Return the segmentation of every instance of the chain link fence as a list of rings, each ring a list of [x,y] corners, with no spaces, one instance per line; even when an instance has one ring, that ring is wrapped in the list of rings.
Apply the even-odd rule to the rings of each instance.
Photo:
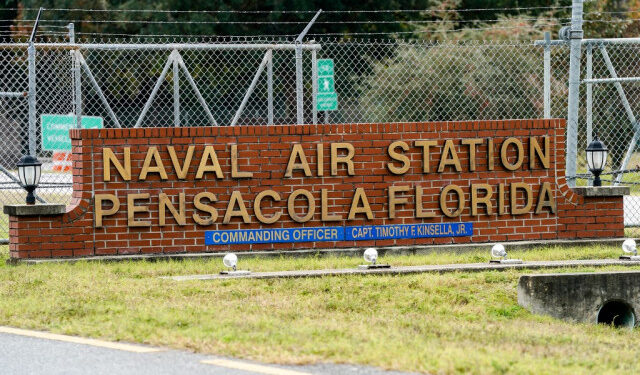
[[[37,97],[37,154],[44,163],[39,195],[46,202],[68,202],[71,194],[71,173],[55,171],[52,152],[41,149],[40,116],[46,114],[75,114],[79,103],[83,115],[103,118],[105,127],[142,127],[291,124],[298,122],[298,90],[302,91],[302,116],[305,123],[355,123],[527,118],[543,118],[546,107],[552,117],[566,117],[569,48],[565,45],[550,45],[549,100],[545,103],[544,47],[530,42],[409,42],[397,40],[319,39],[303,45],[301,86],[297,82],[295,44],[292,40],[235,39],[175,40],[144,39],[136,42],[130,40],[84,40],[70,46],[66,40],[36,45]],[[581,109],[578,150],[585,150],[588,138],[587,122],[610,147],[609,172],[618,170],[633,136],[633,128],[613,84],[592,84],[592,110],[584,103]],[[28,105],[24,96],[1,96],[0,129],[0,201],[4,204],[24,201],[24,192],[8,175],[15,175],[15,164],[28,145]],[[3,44],[0,50],[0,92],[26,93],[28,80],[26,44]],[[315,77],[314,66],[317,59],[333,59],[338,110],[319,112],[314,108]],[[609,54],[621,77],[640,76],[640,45],[610,47]],[[628,100],[634,112],[640,107],[640,83],[624,83]],[[592,48],[592,77],[606,77],[609,70]],[[578,158],[578,184],[585,184],[588,177],[584,155],[580,154]],[[0,215],[0,238],[7,238],[7,218]],[[635,146],[627,169],[640,164]],[[625,173],[622,182],[640,182],[635,173]],[[640,201],[633,211],[640,225]],[[581,99],[586,97],[588,85],[582,85]],[[582,66],[587,64],[586,46]],[[637,225],[631,219],[627,225]]]

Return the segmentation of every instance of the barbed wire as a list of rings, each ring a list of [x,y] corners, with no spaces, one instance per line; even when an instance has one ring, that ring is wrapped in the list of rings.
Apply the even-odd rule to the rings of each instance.
[[[45,8],[44,11],[76,12],[97,13],[199,13],[235,14],[315,14],[318,10],[205,10],[174,10],[152,9],[93,9],[71,8]],[[541,6],[537,7],[508,7],[486,8],[452,9],[398,9],[366,10],[323,10],[323,13],[336,14],[365,13],[417,13],[421,12],[444,13],[457,13],[491,11],[518,11],[541,10],[547,10],[570,9],[572,6]],[[6,10],[17,10],[36,11],[40,8],[3,8]]]

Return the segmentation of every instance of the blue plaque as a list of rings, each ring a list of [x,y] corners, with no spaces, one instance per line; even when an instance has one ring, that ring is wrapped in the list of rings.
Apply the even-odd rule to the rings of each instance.
[[[279,228],[239,230],[217,230],[205,232],[205,245],[211,245],[274,243],[316,242],[329,241],[346,241],[397,239],[473,236],[473,223],[425,223],[423,224],[410,224],[363,226],[327,227]]]

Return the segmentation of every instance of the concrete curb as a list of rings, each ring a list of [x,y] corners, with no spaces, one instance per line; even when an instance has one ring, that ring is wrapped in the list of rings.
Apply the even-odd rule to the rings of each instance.
[[[307,270],[270,272],[258,272],[241,275],[224,275],[218,274],[196,275],[161,277],[163,279],[178,281],[207,280],[242,279],[264,279],[287,278],[301,278],[335,276],[376,274],[381,275],[397,275],[423,273],[475,272],[488,271],[494,270],[499,271],[511,269],[535,269],[581,267],[629,266],[640,266],[640,261],[628,261],[609,259],[603,260],[580,260],[558,261],[534,261],[517,264],[480,263],[414,266],[395,267],[384,269],[372,269],[368,270],[355,268],[343,269]]]
[[[88,261],[108,262],[121,261],[152,261],[175,260],[221,258],[227,253],[222,251],[213,253],[193,253],[129,255],[103,256],[57,258],[7,259],[8,264],[31,264]],[[464,253],[476,250],[489,251],[494,243],[471,244],[432,245],[424,246],[406,246],[384,247],[377,248],[379,255],[424,255],[432,253],[449,252]],[[235,252],[240,257],[273,257],[344,256],[361,257],[364,249],[358,248],[273,251]],[[566,240],[532,241],[517,241],[505,243],[511,249],[524,250],[533,248],[554,246],[563,247],[604,245],[605,246],[619,246],[626,238],[607,238],[603,239]]]

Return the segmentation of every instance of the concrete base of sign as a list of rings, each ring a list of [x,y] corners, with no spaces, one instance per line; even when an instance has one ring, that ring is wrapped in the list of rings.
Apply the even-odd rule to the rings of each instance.
[[[620,256],[619,259],[621,260],[632,261],[636,261],[640,262],[640,256],[634,255],[632,256]]]
[[[392,267],[388,264],[371,264],[367,265],[360,265],[359,264],[358,269],[381,269],[388,268]]]
[[[145,261],[220,258],[224,257],[225,252],[218,252],[214,253],[189,253],[167,254],[142,254],[126,255],[56,258],[35,258],[19,259],[9,258],[6,263],[15,264],[27,264],[87,261],[94,261],[103,262],[140,260]],[[392,255],[426,255],[434,253],[463,253],[475,251],[489,252],[494,243],[484,244],[459,244],[443,245],[409,246],[377,247],[379,256]],[[510,251],[516,250],[524,250],[542,247],[546,247],[603,246],[611,246],[620,247],[625,238],[602,238],[600,239],[529,241],[518,241],[508,242]],[[346,256],[361,257],[365,248],[347,248],[343,249],[310,249],[290,251],[271,251],[235,252],[238,256],[247,257],[283,257],[336,256]]]
[[[519,264],[523,263],[523,261],[519,259],[494,259],[490,260],[490,263],[507,264]]]
[[[3,210],[4,214],[15,216],[29,216],[52,215],[58,215],[66,213],[66,205],[62,204],[36,204],[32,205],[22,204],[18,204],[16,205],[4,205]]]
[[[251,274],[251,271],[247,270],[237,270],[235,271],[221,271],[220,273],[221,275],[238,276],[247,275]]]
[[[526,262],[519,264],[499,264],[481,263],[411,266],[401,266],[382,269],[361,269],[357,268],[335,269],[307,270],[264,272],[254,272],[250,274],[237,276],[214,274],[175,276],[165,276],[160,278],[178,281],[197,280],[219,280],[233,277],[238,278],[264,279],[287,278],[320,277],[375,274],[380,275],[394,275],[426,273],[469,272],[496,271],[514,269],[516,270],[579,267],[635,266],[635,263],[611,259],[603,260],[536,261]]]
[[[640,308],[640,271],[634,271],[621,272],[549,274],[535,275],[524,275],[520,277],[518,285],[518,304],[534,313],[546,315],[565,320],[578,322],[611,324],[620,327],[634,327],[637,320],[636,315]]]

